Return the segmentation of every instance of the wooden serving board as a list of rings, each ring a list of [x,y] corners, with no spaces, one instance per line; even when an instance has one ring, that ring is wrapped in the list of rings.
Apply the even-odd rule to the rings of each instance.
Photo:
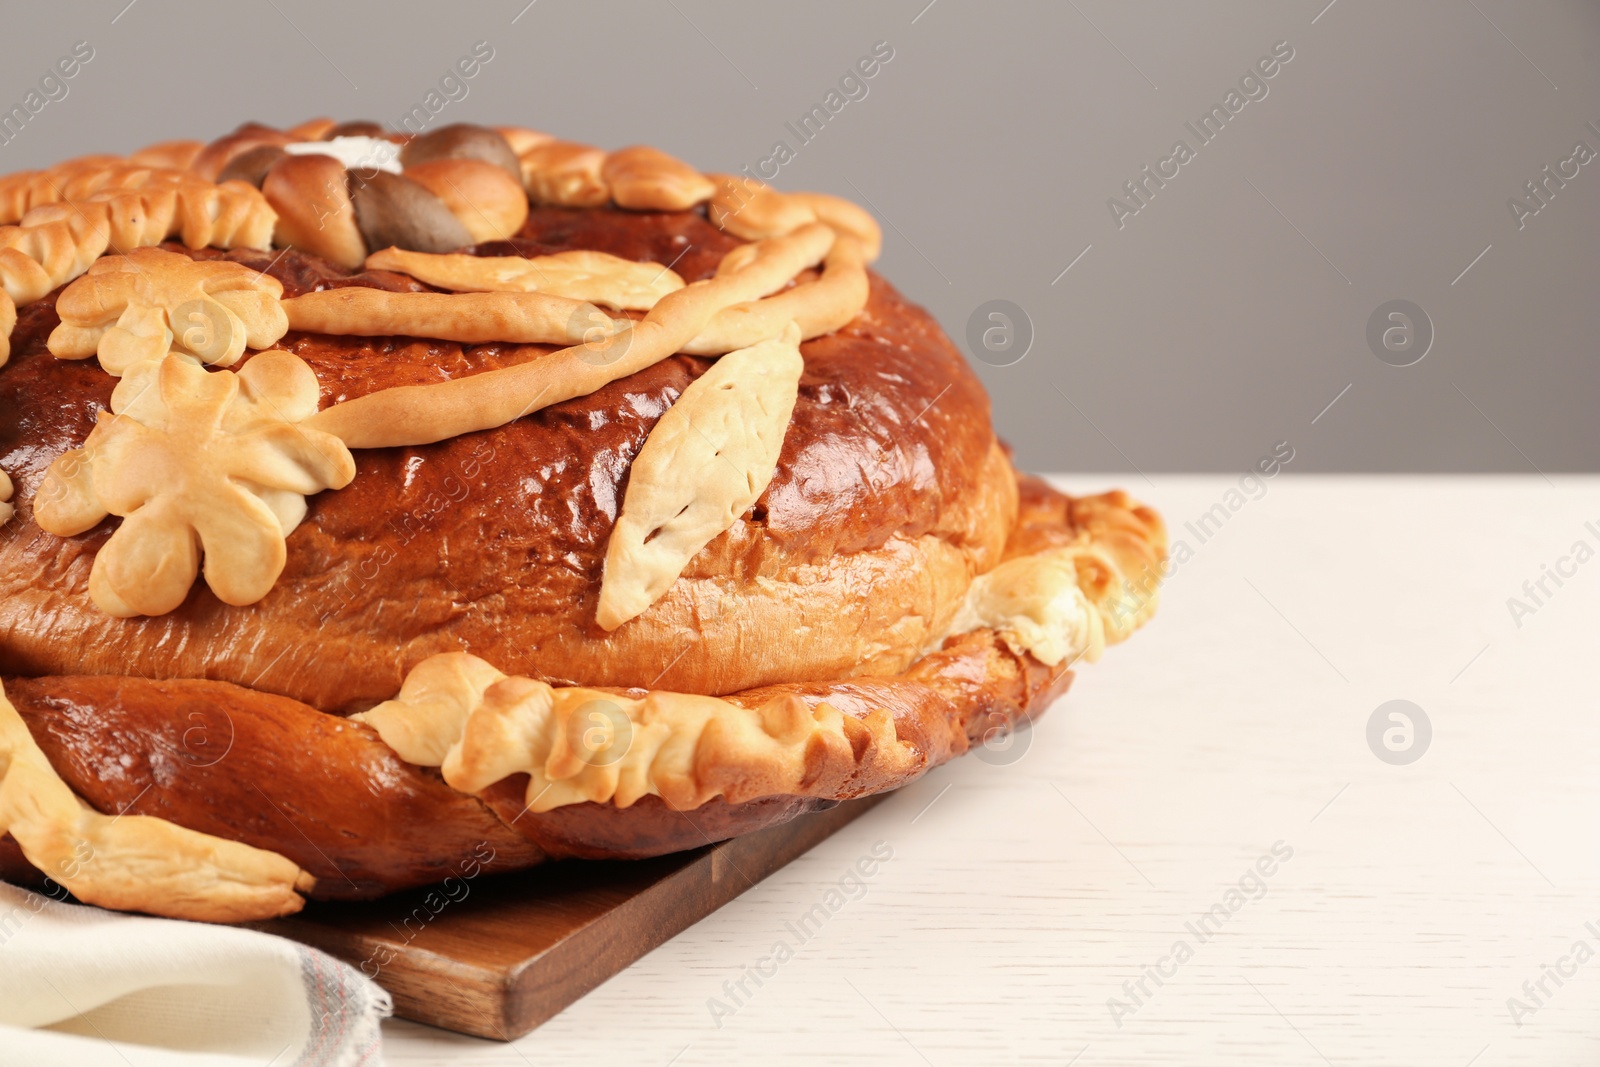
[[[508,1041],[529,1032],[651,950],[730,901],[845,826],[882,799],[883,795],[850,801],[759,832],[687,852],[644,861],[566,861],[511,874],[486,876],[433,889],[418,889],[367,902],[313,902],[294,917],[256,924],[256,928],[316,947],[358,967],[391,993],[398,1016],[477,1036]]]

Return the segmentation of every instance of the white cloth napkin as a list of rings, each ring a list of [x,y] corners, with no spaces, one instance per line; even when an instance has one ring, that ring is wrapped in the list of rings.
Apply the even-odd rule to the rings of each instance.
[[[83,1067],[143,1067],[147,1065],[289,1067],[371,1067],[381,1064],[380,1021],[392,1011],[388,995],[351,967],[311,948],[252,930],[119,914],[92,907],[67,904],[0,882],[0,1067],[70,1064]]]

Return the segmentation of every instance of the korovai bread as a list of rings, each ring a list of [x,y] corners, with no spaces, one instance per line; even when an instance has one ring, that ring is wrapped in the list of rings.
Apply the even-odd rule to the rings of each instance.
[[[9,347],[0,389],[0,875],[56,881],[90,904],[213,922],[286,915],[308,899],[372,897],[437,880],[488,845],[494,871],[568,858],[641,858],[703,845],[905,783],[1038,715],[1068,688],[1074,668],[1147,621],[1166,553],[1160,517],[1118,491],[1074,499],[1014,470],[980,383],[935,320],[871,269],[883,239],[870,213],[835,196],[783,192],[740,175],[707,175],[652,147],[604,151],[518,127],[451,126],[410,138],[370,124],[314,120],[284,131],[251,123],[212,143],[165,142],[126,158],[96,156],[0,181],[0,329]],[[78,218],[105,220],[125,241],[113,243]]]

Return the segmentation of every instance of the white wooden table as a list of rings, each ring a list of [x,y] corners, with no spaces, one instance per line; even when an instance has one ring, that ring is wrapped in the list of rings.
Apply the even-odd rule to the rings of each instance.
[[[1285,472],[1202,543],[1186,528],[1238,483],[1228,477],[1064,478],[1078,492],[1119,484],[1159,507],[1195,555],[1174,574],[1154,624],[1080,673],[1073,690],[1003,762],[965,758],[930,775],[511,1046],[483,1042],[396,1020],[385,1027],[390,1064],[704,1064],[825,1062],[875,1064],[1380,1064],[1490,1067],[1600,1063],[1600,963],[1574,947],[1600,952],[1600,722],[1594,691],[1600,621],[1600,558],[1561,563],[1579,540],[1600,551],[1600,478],[1300,478]],[[1394,698],[1416,703],[1433,727],[1426,753],[1407,766],[1383,762],[1367,744],[1368,718]],[[802,942],[791,929],[879,841],[893,857]],[[745,974],[781,940],[796,950],[758,986]],[[1522,587],[1558,564],[1571,574],[1535,604]],[[1506,601],[1514,595],[1535,609],[1516,623]],[[750,995],[735,1002],[723,985],[743,979]],[[714,1020],[712,997],[733,1011]]]

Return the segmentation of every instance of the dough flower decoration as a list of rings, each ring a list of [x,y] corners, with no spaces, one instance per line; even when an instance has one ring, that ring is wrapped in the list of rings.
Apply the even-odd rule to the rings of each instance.
[[[102,411],[83,448],[64,453],[51,465],[35,503],[35,521],[47,531],[66,537],[84,532],[112,514],[125,520],[96,555],[89,583],[90,596],[101,609],[117,617],[166,614],[182,604],[203,564],[206,583],[219,599],[234,606],[255,603],[269,592],[287,560],[285,540],[307,513],[306,495],[347,486],[356,472],[351,454],[338,439],[299,424],[317,410],[319,391],[315,375],[303,361],[288,352],[274,349],[251,358],[240,372],[208,371],[181,354],[135,364],[113,393],[111,412]]]
[[[138,248],[126,254],[103,257],[63,291],[56,304],[62,321],[51,334],[47,345],[54,356],[65,359],[82,359],[97,355],[104,370],[119,378],[137,363],[165,358],[169,351],[208,364],[225,367],[234,364],[247,348],[264,349],[276,343],[288,329],[288,319],[280,304],[283,288],[278,280],[240,264],[224,261],[203,262],[156,248]]]

